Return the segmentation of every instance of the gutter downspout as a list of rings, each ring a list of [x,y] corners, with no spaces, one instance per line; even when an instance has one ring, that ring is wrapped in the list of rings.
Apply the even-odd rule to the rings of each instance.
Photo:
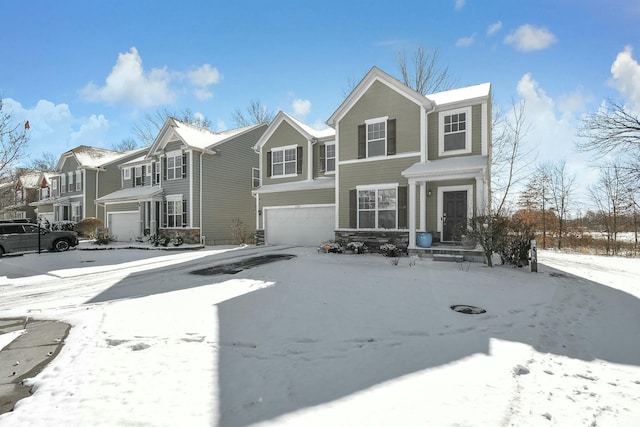
[[[202,187],[203,163],[203,159],[204,151],[200,151],[200,168],[199,175],[200,173],[199,182],[199,217],[200,221],[199,221],[201,245],[202,244],[204,245],[205,240],[205,236],[203,234],[203,209],[202,204],[203,198]]]

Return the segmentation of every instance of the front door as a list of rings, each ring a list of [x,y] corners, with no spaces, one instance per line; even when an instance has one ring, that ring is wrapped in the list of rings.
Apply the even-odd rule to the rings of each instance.
[[[452,191],[448,192],[443,192],[443,230],[442,241],[458,241],[460,240],[463,228],[466,227],[467,219],[467,191]]]

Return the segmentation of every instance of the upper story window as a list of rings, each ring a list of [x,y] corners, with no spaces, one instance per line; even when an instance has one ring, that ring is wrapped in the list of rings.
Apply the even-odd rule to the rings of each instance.
[[[81,191],[82,189],[82,172],[83,171],[79,170],[75,172],[75,177],[76,185],[75,187],[76,191]]]
[[[135,181],[134,185],[137,186],[141,186],[144,184],[143,171],[144,166],[138,166],[134,168],[134,175]]]
[[[74,191],[73,182],[74,184],[74,172],[68,172],[68,191],[70,192]]]
[[[252,168],[252,188],[256,188],[260,187],[260,169],[258,168]]]
[[[170,180],[178,179],[186,177],[186,156],[179,151],[178,152],[168,153],[166,159],[166,172],[165,179]]]
[[[42,187],[40,190],[40,200],[49,198],[50,192],[48,187]]]
[[[60,175],[61,188],[61,192],[64,193],[66,192],[66,176],[67,175],[64,174]]]
[[[297,156],[297,147],[287,147],[272,150],[271,155],[271,166],[272,176],[290,176],[296,174]]]
[[[160,162],[158,161],[157,160],[154,164],[154,175],[153,173],[154,179],[154,184],[158,184],[160,182],[161,178],[160,176],[161,172]]]
[[[123,171],[123,179],[127,180],[131,179],[131,168],[124,168]]]
[[[320,145],[320,162],[321,172],[330,173],[335,172],[335,162],[336,160],[335,143]]]
[[[471,153],[471,107],[457,109],[440,113],[439,120],[440,124],[439,150],[439,155],[449,155]]]
[[[385,117],[366,120],[365,124],[358,126],[358,158],[362,159],[396,154],[396,120]]]

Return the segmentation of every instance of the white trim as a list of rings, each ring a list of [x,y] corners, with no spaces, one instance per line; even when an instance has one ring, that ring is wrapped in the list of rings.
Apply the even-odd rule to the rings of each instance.
[[[268,209],[268,210],[277,209],[287,209],[300,208],[327,207],[331,207],[335,206],[335,203],[331,203],[327,204],[311,204],[291,205],[287,205],[267,206],[263,207],[263,210]]]
[[[356,225],[358,230],[373,230],[377,231],[386,230],[398,230],[398,213],[399,209],[398,202],[398,193],[399,183],[391,183],[387,184],[372,184],[356,186],[356,212],[357,210]],[[378,228],[378,214],[380,210],[378,206],[378,190],[387,190],[390,189],[394,189],[396,193],[395,222],[396,228]],[[376,195],[375,209],[373,209],[374,215],[374,222],[376,227],[370,228],[361,228],[360,225],[359,191],[370,191],[375,189]],[[391,209],[382,209],[388,211]],[[367,211],[371,211],[371,209],[367,209]]]
[[[189,181],[189,204],[192,206],[189,206],[189,214],[188,212],[189,220],[189,227],[193,226],[193,214],[194,208],[193,210],[194,204],[193,194],[194,188],[193,190],[194,185],[193,162],[193,152],[191,149],[189,152],[189,165],[187,177],[186,177]]]
[[[335,163],[335,176],[334,181],[335,189],[334,193],[335,207],[334,219],[335,219],[334,229],[338,229],[339,223],[339,179],[340,175],[339,168],[340,163],[339,162],[339,123],[336,123],[335,130],[335,147],[336,145],[335,154],[336,158]]]
[[[488,141],[489,137],[488,114],[488,109],[487,102],[483,102],[481,106],[481,149],[481,154],[485,156],[488,155]]]
[[[173,194],[169,195],[166,195],[165,197],[165,201],[172,201],[174,202],[179,201],[183,201],[183,195],[181,194]]]
[[[370,125],[368,124],[373,124],[381,122],[386,122],[389,118],[389,116],[383,116],[385,117],[381,117],[373,118],[365,120],[365,124]]]
[[[441,186],[437,188],[437,201],[438,211],[437,230],[442,237],[443,229],[443,192],[462,191],[467,191],[467,218],[469,219],[473,217],[473,207],[474,203],[473,196],[473,185],[472,184],[468,185],[446,186]]]
[[[382,189],[391,188],[397,188],[401,185],[398,183],[382,183],[380,184],[369,184],[356,186],[356,190],[366,190],[384,188]]]
[[[468,154],[472,152],[472,109],[471,105],[466,107],[442,111],[439,112],[438,121],[438,152],[441,157],[463,154]],[[444,117],[460,113],[465,113],[465,148],[463,149],[444,151]]]
[[[324,174],[326,175],[330,175],[335,174],[337,168],[336,157],[337,152],[336,151],[336,146],[335,142],[328,142],[324,144],[325,149],[324,170]],[[328,170],[327,166],[327,162],[329,158],[327,154],[327,147],[332,146],[334,150],[334,154],[332,158],[334,161],[334,169],[330,171]]]
[[[366,158],[372,158],[387,157],[388,132],[388,125],[387,127],[388,116],[384,116],[386,117],[381,117],[365,120],[365,138]],[[368,128],[369,126],[378,124],[381,123],[384,125],[384,137],[376,139],[369,140],[369,133]],[[383,140],[384,142],[384,146],[381,154],[373,156],[369,155],[369,142],[379,142]]]
[[[127,167],[123,169],[123,179],[126,180],[130,180],[131,178],[131,167]]]
[[[300,146],[296,144],[295,145],[281,146],[271,149],[271,174],[270,178],[272,179],[289,178],[298,176],[297,165],[298,161],[297,154],[297,148]],[[295,169],[294,173],[285,174],[285,151],[291,149],[295,150]],[[282,161],[283,174],[274,175],[274,152],[279,152],[282,151],[283,160]]]
[[[312,148],[313,143],[312,139],[308,139],[307,142],[307,179],[312,181],[313,177],[313,146]],[[297,152],[296,154],[296,168],[297,166]]]
[[[363,163],[368,162],[390,160],[402,158],[420,157],[422,153],[418,152],[409,152],[407,153],[403,153],[394,155],[386,156],[376,156],[371,158],[355,159],[342,161],[338,162],[336,159],[338,165],[343,165]]]

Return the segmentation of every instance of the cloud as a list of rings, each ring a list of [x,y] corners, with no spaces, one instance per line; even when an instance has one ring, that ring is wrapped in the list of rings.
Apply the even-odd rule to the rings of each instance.
[[[303,117],[309,114],[311,110],[311,102],[308,100],[298,99],[294,99],[292,103],[292,107],[295,115],[299,117]]]
[[[70,144],[72,148],[79,145],[104,146],[107,138],[107,134],[109,127],[109,121],[102,115],[92,115],[82,123],[77,131],[71,132],[70,137]]]
[[[222,119],[218,119],[216,123],[216,128],[214,129],[218,132],[222,132],[227,130],[227,128],[226,124]]]
[[[536,27],[526,23],[504,38],[504,43],[514,46],[518,51],[528,51],[541,50],[546,48],[557,41],[556,36],[545,28]]]
[[[557,104],[558,110],[564,115],[570,115],[583,112],[587,109],[587,105],[594,100],[592,96],[584,93],[581,89],[575,91],[567,94],[564,94],[558,97]]]
[[[96,102],[105,102],[110,105],[124,104],[137,108],[145,108],[171,104],[175,99],[175,95],[170,87],[171,77],[166,68],[155,68],[148,72],[144,71],[141,58],[136,48],[132,47],[129,52],[119,54],[117,62],[106,79],[104,86],[100,87],[92,82],[87,85],[81,90],[81,94],[89,101]]]
[[[455,0],[455,4],[454,6],[455,10],[460,10],[465,7],[466,1],[467,0]]]
[[[488,26],[487,35],[490,36],[494,35],[496,33],[501,30],[503,25],[501,21],[498,21]]]
[[[204,64],[195,70],[188,72],[187,76],[191,84],[195,86],[194,95],[200,100],[207,100],[213,98],[213,93],[209,90],[209,86],[219,83],[223,77],[218,70],[209,64]]]
[[[461,38],[456,41],[455,46],[458,47],[462,48],[469,47],[474,44],[475,39],[476,35],[475,33],[470,36]]]
[[[640,113],[640,64],[633,57],[632,46],[626,46],[622,52],[619,52],[611,67],[611,71],[612,77],[610,82],[613,87],[618,90],[625,99],[627,106],[635,113]]]

